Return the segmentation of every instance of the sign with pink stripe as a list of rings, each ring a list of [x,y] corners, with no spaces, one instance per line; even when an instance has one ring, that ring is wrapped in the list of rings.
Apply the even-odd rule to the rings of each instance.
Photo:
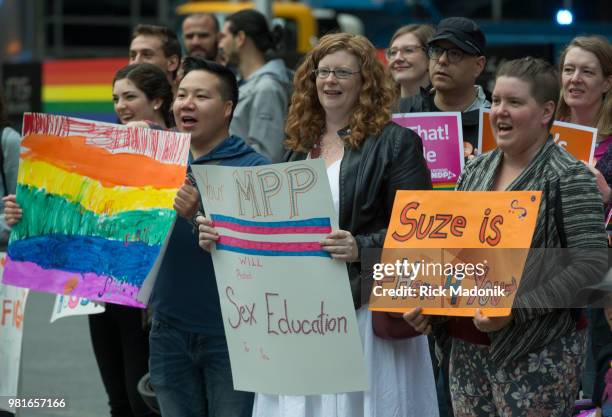
[[[316,160],[252,167],[229,167],[210,165],[192,166],[205,211],[211,219],[219,237],[211,251],[230,356],[234,389],[272,394],[297,395],[326,394],[366,390],[367,386],[361,342],[345,263],[332,259],[320,242],[338,228],[337,214],[334,209],[329,182],[323,160]]]

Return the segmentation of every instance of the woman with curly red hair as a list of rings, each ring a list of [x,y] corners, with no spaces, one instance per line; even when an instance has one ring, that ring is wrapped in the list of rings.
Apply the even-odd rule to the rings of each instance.
[[[286,126],[288,154],[287,162],[321,157],[325,163],[340,228],[322,240],[322,248],[330,253],[332,258],[346,263],[369,375],[368,391],[307,397],[257,395],[253,416],[282,417],[427,416],[438,416],[434,382],[426,337],[421,336],[411,339],[387,340],[376,337],[372,329],[372,315],[366,305],[369,294],[366,288],[362,291],[360,260],[364,250],[382,247],[396,191],[410,189],[431,189],[431,179],[424,159],[422,141],[416,134],[391,122],[391,107],[396,98],[393,82],[386,74],[383,66],[377,59],[373,45],[363,36],[341,33],[324,36],[313,50],[309,52],[295,74],[293,95]]]

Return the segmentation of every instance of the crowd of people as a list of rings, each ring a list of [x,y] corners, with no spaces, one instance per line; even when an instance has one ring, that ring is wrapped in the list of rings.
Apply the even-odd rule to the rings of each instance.
[[[387,66],[379,60],[373,45],[365,36],[343,33],[324,35],[293,72],[274,54],[280,38],[261,13],[246,9],[228,17],[221,27],[213,14],[187,16],[182,25],[185,58],[177,35],[167,27],[142,25],[135,28],[129,48],[129,64],[117,71],[113,84],[113,101],[119,123],[191,133],[189,165],[253,166],[321,157],[325,165],[339,227],[320,243],[334,261],[346,263],[370,387],[364,392],[303,396],[265,395],[234,390],[230,363],[210,249],[219,236],[213,222],[204,215],[190,169],[173,205],[178,215],[147,311],[108,303],[104,314],[90,316],[89,324],[95,356],[109,400],[111,416],[153,416],[136,390],[137,381],[148,372],[163,417],[303,417],[572,416],[580,390],[584,391],[587,359],[598,375],[592,395],[605,415],[605,376],[612,358],[612,314],[605,309],[529,308],[537,290],[517,296],[511,316],[438,319],[423,314],[420,308],[389,317],[413,332],[408,337],[377,337],[364,293],[360,257],[363,250],[382,247],[397,190],[431,190],[432,184],[419,135],[390,121],[393,113],[460,111],[466,164],[456,188],[465,191],[543,190],[531,248],[608,248],[605,220],[612,193],[612,44],[598,35],[576,37],[562,53],[558,69],[542,59],[527,57],[505,62],[498,68],[492,92],[475,82],[486,67],[486,36],[474,21],[461,17],[444,18],[438,25],[410,25],[397,29],[385,52]],[[4,219],[0,225],[1,241],[5,246],[11,226],[22,220],[23,213],[14,196],[20,137],[0,118]],[[580,162],[554,143],[549,130],[555,119],[597,128],[596,166]],[[583,265],[555,265],[539,272],[542,277],[576,291],[602,280],[600,258],[582,259]],[[489,107],[497,149],[483,154],[478,149],[479,112]],[[566,291],[552,292],[562,306],[571,304]]]

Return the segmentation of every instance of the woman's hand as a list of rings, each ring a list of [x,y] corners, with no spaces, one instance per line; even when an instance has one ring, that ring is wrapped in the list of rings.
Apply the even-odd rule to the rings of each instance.
[[[11,194],[3,197],[4,209],[5,221],[8,226],[12,226],[19,222],[22,218],[23,213],[21,207],[16,201],[16,194]]]
[[[493,332],[501,329],[507,326],[512,320],[512,315],[505,317],[487,317],[481,314],[480,309],[476,309],[476,314],[473,320],[475,327],[482,332],[488,333],[489,332]]]
[[[427,335],[431,333],[432,329],[430,322],[430,317],[427,315],[422,315],[422,307],[417,307],[408,312],[403,314],[403,319],[413,327],[417,331],[423,334]]]
[[[198,210],[200,203],[200,196],[197,188],[192,185],[190,180],[187,177],[179,190],[175,198],[173,207],[181,217],[191,220]]]
[[[356,262],[359,258],[359,253],[356,240],[349,231],[339,230],[328,235],[325,239],[321,241],[321,245],[322,249],[330,253],[332,258],[346,262]]]
[[[216,230],[213,226],[213,221],[203,216],[200,215],[196,217],[196,222],[198,225],[198,242],[200,247],[209,253],[213,243],[215,243],[219,238],[218,232]]]

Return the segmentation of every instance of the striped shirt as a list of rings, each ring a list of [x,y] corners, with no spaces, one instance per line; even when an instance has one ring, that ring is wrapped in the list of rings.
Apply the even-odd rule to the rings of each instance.
[[[531,245],[532,248],[601,248],[595,251],[581,251],[581,256],[573,259],[569,265],[543,261],[544,251],[539,251],[528,259],[523,276],[537,277],[524,286],[522,282],[514,302],[512,313],[513,319],[509,325],[499,331],[487,333],[491,341],[490,354],[494,361],[501,363],[519,358],[528,353],[536,351],[576,329],[576,321],[570,308],[553,308],[549,306],[569,306],[582,288],[599,283],[603,278],[601,272],[607,268],[607,239],[602,221],[603,211],[602,199],[596,185],[594,177],[586,166],[553,142],[551,136],[529,164],[505,191],[542,190],[542,198]],[[503,156],[503,152],[497,149],[470,161],[458,181],[456,190],[475,191],[491,191]]]

